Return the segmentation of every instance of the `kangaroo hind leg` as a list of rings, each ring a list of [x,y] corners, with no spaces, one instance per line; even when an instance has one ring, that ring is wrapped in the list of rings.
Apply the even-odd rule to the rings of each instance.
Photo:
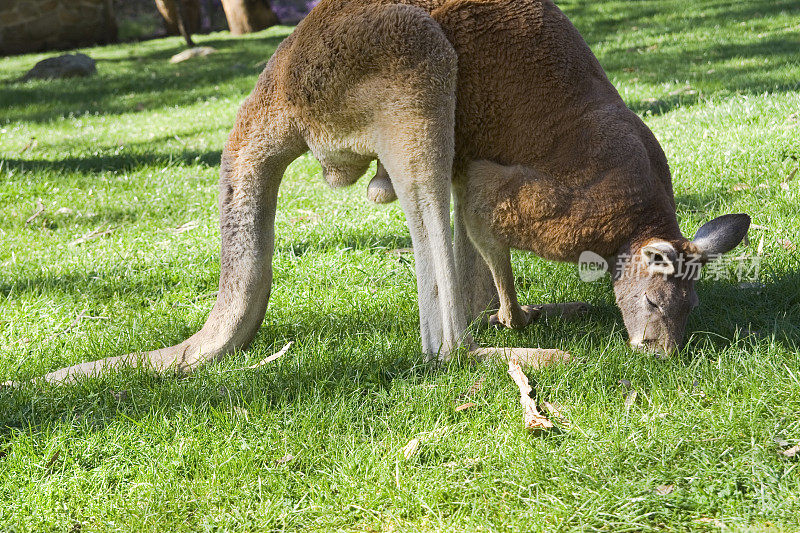
[[[220,172],[220,211],[221,245],[219,292],[215,304],[202,328],[188,339],[176,345],[143,353],[133,353],[70,366],[44,375],[43,380],[56,383],[69,383],[81,376],[92,377],[120,367],[143,367],[158,371],[173,370],[187,373],[206,362],[219,358],[236,349],[246,346],[255,335],[264,317],[271,289],[274,227],[278,188],[286,166],[306,149],[304,142],[282,122],[280,113],[272,109],[266,111],[254,108],[258,105],[251,97],[242,106],[222,157]],[[264,121],[253,121],[254,117],[265,117]]]

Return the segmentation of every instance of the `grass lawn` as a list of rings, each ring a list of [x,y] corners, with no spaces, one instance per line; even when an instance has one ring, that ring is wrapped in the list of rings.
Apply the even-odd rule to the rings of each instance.
[[[572,352],[580,363],[528,373],[539,397],[562,405],[571,425],[543,436],[525,433],[516,387],[501,367],[455,362],[442,369],[424,365],[420,350],[413,255],[388,252],[411,244],[399,205],[376,207],[365,200],[366,179],[344,192],[329,190],[310,155],[297,160],[286,174],[279,202],[273,293],[265,321],[252,347],[182,379],[128,370],[70,387],[30,386],[0,390],[0,531],[189,530],[193,529],[398,531],[705,530],[797,531],[800,526],[800,463],[779,453],[800,441],[800,244],[800,4],[794,0],[560,1],[630,106],[653,128],[671,162],[682,229],[691,236],[702,222],[727,212],[748,212],[754,219],[749,245],[733,253],[763,255],[757,282],[741,287],[733,274],[699,283],[701,306],[690,318],[690,341],[683,353],[664,362],[630,351],[608,280],[580,283],[574,266],[548,263],[525,253],[514,254],[518,290],[524,303],[585,300],[595,309],[581,320],[538,323],[521,332],[475,330],[481,345],[556,347]],[[218,54],[173,66],[166,60],[182,47],[178,38],[82,50],[98,60],[98,75],[90,79],[21,83],[16,80],[45,54],[0,58],[0,381],[28,379],[68,364],[173,344],[199,328],[211,307],[218,280],[219,237],[216,183],[220,152],[238,105],[253,86],[261,66],[292,28],[278,27],[247,37],[197,36],[198,44],[218,47]],[[258,370],[236,370],[261,360],[291,340],[294,344],[286,356]],[[406,459],[401,449],[419,437],[419,451]],[[460,396],[480,379],[483,386],[467,400]],[[628,386],[639,393],[635,403],[625,402]]]

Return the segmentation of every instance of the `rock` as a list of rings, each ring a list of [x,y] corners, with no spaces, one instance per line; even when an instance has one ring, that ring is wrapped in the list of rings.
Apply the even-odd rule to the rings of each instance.
[[[22,81],[27,81],[33,79],[53,79],[90,76],[96,73],[95,61],[87,55],[80,53],[74,54],[65,54],[60,56],[48,58],[39,62],[28,72],[23,76]]]
[[[193,58],[200,57],[204,57],[216,52],[216,49],[212,47],[196,47],[185,50],[171,57],[170,63],[177,63],[185,61]]]

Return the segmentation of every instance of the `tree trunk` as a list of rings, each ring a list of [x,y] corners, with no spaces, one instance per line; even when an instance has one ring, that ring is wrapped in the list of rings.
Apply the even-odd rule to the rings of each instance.
[[[222,3],[231,33],[235,35],[256,32],[278,23],[278,18],[272,10],[267,0],[222,0]]]
[[[199,31],[201,26],[201,13],[199,0],[155,0],[156,5],[164,20],[166,30],[168,34],[173,35],[179,34],[183,36],[189,46],[195,46],[191,41],[191,34]]]

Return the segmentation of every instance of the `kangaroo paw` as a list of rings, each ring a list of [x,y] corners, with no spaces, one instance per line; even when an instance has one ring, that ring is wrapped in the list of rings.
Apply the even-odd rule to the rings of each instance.
[[[489,325],[499,328],[522,329],[532,322],[538,319],[542,315],[542,310],[537,307],[524,305],[519,307],[517,312],[503,312],[502,309],[496,313],[492,314],[489,318]]]

